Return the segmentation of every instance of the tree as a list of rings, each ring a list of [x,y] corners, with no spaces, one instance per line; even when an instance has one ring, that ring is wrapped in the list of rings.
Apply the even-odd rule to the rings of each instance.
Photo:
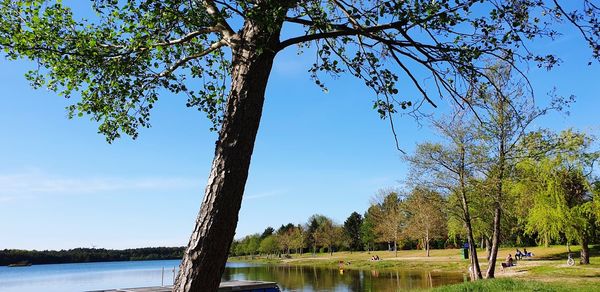
[[[240,241],[237,243],[235,253],[238,255],[249,255],[252,257],[258,253],[261,240],[259,234],[253,234],[245,237]]]
[[[593,140],[590,136],[567,129],[558,135],[548,132],[548,136],[532,135],[534,139],[528,139],[527,142],[534,145],[525,145],[525,149],[543,149],[545,145],[553,145],[552,151],[536,159],[532,158],[523,161],[517,165],[521,181],[516,186],[516,190],[521,196],[521,203],[529,203],[530,209],[527,215],[526,233],[537,233],[546,247],[553,240],[559,239],[564,235],[568,242],[576,240],[581,244],[581,264],[589,264],[589,242],[595,232],[597,219],[594,209],[594,191],[592,183],[595,179],[593,175],[592,166],[600,157],[600,151],[591,151],[590,147]]]
[[[402,207],[402,201],[397,192],[393,190],[380,190],[376,196],[372,205],[375,206],[372,213],[374,225],[374,230],[380,241],[392,242],[396,257],[397,255],[397,244],[401,237],[406,218],[406,214]]]
[[[291,245],[292,245],[293,237],[292,232],[293,234],[294,225],[291,223],[286,224],[288,225],[283,225],[278,229],[276,234],[277,236],[278,243],[281,249],[282,249],[282,253],[288,254],[289,256]]]
[[[486,162],[486,167],[480,168],[486,180],[488,193],[492,201],[493,217],[491,248],[486,274],[486,278],[494,278],[496,262],[501,235],[502,210],[507,206],[513,206],[507,196],[506,182],[517,160],[526,158],[516,155],[517,145],[525,134],[528,126],[538,118],[551,110],[558,109],[568,105],[573,100],[572,96],[568,98],[554,97],[549,107],[542,109],[536,107],[532,92],[526,90],[525,78],[514,74],[514,67],[501,63],[491,66],[487,69],[486,82],[473,86],[477,97],[472,103],[476,109],[480,123],[477,126],[482,143],[486,146],[486,156],[481,158]]]
[[[349,246],[351,251],[360,250],[362,245],[361,238],[361,227],[363,223],[363,219],[361,215],[354,211],[346,220],[344,223],[344,231],[349,240]]]
[[[301,254],[305,246],[305,240],[306,234],[303,227],[301,225],[297,225],[292,231],[291,235],[290,248],[296,250],[296,252]]]
[[[274,234],[275,231],[274,228],[273,228],[269,226],[270,227],[265,228],[265,229],[261,235],[261,239],[263,239],[269,236]]]
[[[600,10],[592,0],[582,0],[583,11],[567,11],[555,0],[548,6],[544,1],[522,0],[500,1],[491,5],[482,1],[465,0],[415,1],[367,1],[233,0],[91,1],[96,15],[81,21],[61,1],[39,0],[0,0],[0,45],[10,59],[25,58],[35,61],[38,68],[26,75],[35,87],[45,86],[68,97],[78,94],[82,98],[68,108],[71,116],[89,115],[100,124],[99,131],[111,141],[125,134],[137,137],[139,127],[150,127],[150,112],[163,89],[188,95],[188,106],[204,110],[220,132],[202,205],[176,280],[174,291],[214,291],[218,286],[234,234],[264,101],[264,95],[275,56],[289,46],[313,44],[318,56],[310,71],[317,85],[325,88],[319,77],[322,73],[340,74],[347,72],[363,81],[375,94],[374,106],[382,117],[390,118],[398,109],[414,104],[397,89],[399,72],[420,91],[423,99],[434,105],[432,91],[460,101],[463,85],[483,75],[482,59],[487,56],[499,56],[517,67],[516,59],[530,60],[551,68],[558,59],[552,55],[530,53],[527,41],[557,34],[546,24],[566,19],[578,28],[596,58],[600,58],[597,14]],[[425,90],[430,83],[437,90]]]
[[[329,254],[333,255],[334,250],[334,246],[339,245],[342,239],[343,233],[343,229],[335,224],[332,219],[326,218],[319,226],[314,234],[317,244],[324,246],[327,246]]]
[[[422,241],[427,257],[431,256],[429,252],[430,248],[429,244],[432,239],[445,237],[447,234],[447,217],[444,211],[446,203],[441,195],[433,191],[422,188],[414,188],[406,199],[404,203],[405,208],[408,215],[405,232],[409,238],[417,239]]]
[[[316,252],[318,242],[315,236],[318,228],[321,225],[326,221],[328,220],[328,218],[322,215],[318,214],[315,214],[308,218],[307,226],[306,231],[307,229],[307,236],[306,238],[310,247],[312,247],[312,253],[315,254]]]
[[[375,224],[372,213],[375,212],[375,208],[372,204],[364,215],[364,219],[360,228],[360,237],[365,249],[369,252],[374,249],[374,246],[376,237],[374,229]]]
[[[263,238],[261,242],[260,241],[259,251],[264,254],[267,254],[268,257],[273,254],[277,253],[280,248],[277,241],[276,236],[272,235],[270,235],[264,238]]]
[[[470,276],[472,280],[482,279],[482,276],[477,255],[476,243],[474,239],[470,204],[474,194],[470,183],[474,178],[474,173],[478,169],[482,155],[482,147],[476,144],[477,137],[473,130],[472,121],[465,110],[457,108],[452,117],[432,121],[432,124],[445,141],[441,143],[433,143],[429,142],[418,144],[414,155],[407,157],[411,164],[410,180],[414,184],[420,183],[440,192],[449,197],[456,197],[457,208],[459,211],[455,213],[463,222],[469,247],[470,263]]]

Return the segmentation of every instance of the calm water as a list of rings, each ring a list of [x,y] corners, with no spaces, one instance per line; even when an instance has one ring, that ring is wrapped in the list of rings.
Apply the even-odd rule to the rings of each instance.
[[[28,267],[0,267],[0,291],[5,292],[32,292],[36,291],[53,292],[81,291],[116,288],[152,286],[161,286],[161,277],[165,285],[173,283],[173,268],[179,266],[179,260],[159,261],[113,262],[45,265],[35,265]],[[432,287],[465,281],[467,276],[460,273],[447,273],[398,270],[393,272],[363,271],[346,271],[342,274],[336,269],[330,269],[307,267],[281,267],[257,265],[242,263],[228,263],[222,280],[261,280],[277,282],[283,291],[394,291],[403,289]],[[162,271],[164,266],[164,278]]]

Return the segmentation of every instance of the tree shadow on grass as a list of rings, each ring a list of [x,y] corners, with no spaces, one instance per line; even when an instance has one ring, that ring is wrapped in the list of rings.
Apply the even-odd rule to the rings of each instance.
[[[534,257],[530,259],[547,260],[566,260],[568,257],[569,252],[567,251],[566,250],[566,246],[564,252],[556,253],[551,254],[540,257]],[[571,253],[573,258],[577,263],[579,259],[580,257],[580,250],[581,250],[579,246],[572,246]],[[590,257],[596,256],[600,256],[600,245],[590,245],[589,250],[590,248]]]

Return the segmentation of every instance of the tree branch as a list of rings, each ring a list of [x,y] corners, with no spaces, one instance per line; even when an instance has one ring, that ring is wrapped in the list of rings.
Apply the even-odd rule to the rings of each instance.
[[[405,24],[407,22],[403,20],[380,25],[368,27],[361,29],[356,29],[341,25],[336,25],[337,30],[328,32],[323,32],[312,34],[291,38],[281,42],[277,48],[278,51],[285,49],[287,47],[292,45],[306,42],[320,39],[337,37],[342,36],[361,35],[369,37],[369,33],[376,32],[389,29],[398,28]],[[299,18],[295,20],[300,21]]]
[[[221,39],[221,40],[212,44],[205,50],[195,54],[190,55],[180,59],[168,68],[157,75],[157,78],[168,76],[178,68],[188,62],[188,61],[202,57],[220,48],[228,43],[225,39]]]

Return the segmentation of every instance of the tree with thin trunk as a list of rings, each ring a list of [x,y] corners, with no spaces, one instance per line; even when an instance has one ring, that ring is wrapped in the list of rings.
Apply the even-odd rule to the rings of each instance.
[[[438,193],[434,191],[420,187],[416,187],[410,193],[404,202],[404,207],[407,214],[407,221],[404,233],[410,238],[420,240],[423,244],[423,248],[427,257],[430,257],[430,244],[431,240],[447,236],[447,217],[445,211],[446,207],[446,203],[443,197]]]
[[[326,220],[322,222],[317,229],[315,233],[315,239],[319,245],[326,246],[331,257],[334,251],[334,247],[340,244],[343,238],[343,229],[335,224],[332,219],[326,218]]]
[[[31,59],[36,67],[26,75],[34,87],[46,87],[74,100],[68,108],[69,117],[88,115],[99,124],[98,130],[110,142],[124,134],[137,137],[139,127],[150,127],[150,114],[161,93],[167,91],[188,96],[187,106],[203,110],[219,132],[212,165],[203,201],[176,280],[174,291],[216,291],[235,231],[255,141],[259,126],[270,72],[277,54],[293,45],[310,46],[316,58],[309,71],[316,84],[325,89],[321,76],[347,73],[356,77],[373,90],[374,107],[382,117],[387,119],[394,133],[392,114],[415,105],[417,110],[425,101],[435,107],[434,96],[442,96],[459,101],[473,79],[484,78],[484,57],[498,57],[517,68],[527,61],[551,68],[557,63],[557,57],[546,52],[535,53],[529,46],[533,40],[557,35],[549,24],[564,20],[576,26],[596,58],[600,59],[599,37],[597,33],[600,9],[593,0],[580,0],[583,9],[570,11],[558,1],[514,0],[504,1],[442,0],[437,1],[273,0],[177,0],[137,1],[91,0],[94,14],[78,16],[61,1],[41,0],[0,0],[0,47],[9,59]],[[398,88],[400,78],[415,87],[421,95],[417,97],[404,96]]]
[[[433,126],[444,140],[444,143],[433,143],[429,142],[418,144],[415,153],[407,158],[411,165],[409,181],[416,185],[421,184],[446,195],[448,197],[456,197],[459,212],[455,213],[463,222],[469,247],[470,265],[470,276],[472,280],[482,279],[482,276],[477,255],[477,251],[471,216],[472,210],[470,203],[474,194],[470,184],[477,169],[480,165],[480,160],[482,153],[482,149],[477,142],[477,136],[474,130],[473,123],[469,116],[469,112],[460,108],[456,108],[453,116],[431,121]]]
[[[406,213],[402,206],[402,201],[397,191],[390,189],[383,189],[378,191],[373,201],[372,206],[374,206],[371,214],[374,224],[374,230],[378,237],[378,240],[393,243],[393,250],[397,257],[398,241],[402,238],[404,225],[406,224]]]
[[[296,251],[296,253],[301,254],[304,247],[305,237],[305,233],[304,229],[301,225],[297,225],[291,230],[290,235],[291,240],[290,243],[290,248]]]
[[[482,161],[486,161],[486,167],[479,168],[489,187],[488,195],[491,199],[493,213],[491,247],[486,274],[486,278],[494,278],[497,256],[501,238],[502,213],[505,208],[512,206],[506,187],[506,183],[516,162],[524,157],[516,154],[517,145],[526,133],[527,128],[538,118],[553,110],[559,110],[567,106],[574,100],[573,96],[567,97],[553,96],[550,105],[542,110],[536,107],[532,91],[525,79],[515,72],[513,67],[501,63],[488,67],[486,75],[486,81],[473,86],[473,94],[478,97],[471,103],[476,110],[480,122],[477,126],[481,140],[486,147],[486,155],[481,157]]]

